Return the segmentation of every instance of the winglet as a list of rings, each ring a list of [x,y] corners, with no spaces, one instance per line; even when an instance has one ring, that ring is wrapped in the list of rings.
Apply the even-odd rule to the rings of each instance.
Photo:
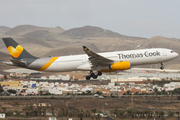
[[[89,51],[89,49],[85,46],[83,46],[83,50],[85,51]]]

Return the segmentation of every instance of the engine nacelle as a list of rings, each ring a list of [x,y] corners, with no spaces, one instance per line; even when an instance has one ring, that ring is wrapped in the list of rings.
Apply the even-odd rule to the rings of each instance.
[[[121,61],[123,62],[117,62],[110,65],[109,64],[109,69],[112,70],[125,70],[130,69],[130,62],[126,61]]]

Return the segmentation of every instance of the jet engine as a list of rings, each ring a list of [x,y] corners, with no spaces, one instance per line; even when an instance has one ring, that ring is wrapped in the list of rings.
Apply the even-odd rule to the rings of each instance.
[[[115,72],[117,70],[125,70],[130,69],[130,62],[126,61],[120,61],[122,62],[117,62],[110,65],[109,64],[109,69],[105,69],[99,71],[103,72]]]
[[[112,70],[125,70],[130,69],[130,62],[126,61],[121,61],[123,62],[117,62],[110,65],[109,64],[109,69]]]

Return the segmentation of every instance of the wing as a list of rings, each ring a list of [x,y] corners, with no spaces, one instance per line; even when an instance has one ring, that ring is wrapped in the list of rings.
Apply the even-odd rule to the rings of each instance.
[[[114,61],[106,58],[89,50],[86,46],[83,46],[83,49],[85,53],[89,56],[89,60],[92,64],[94,66],[103,66],[108,65],[114,63]]]

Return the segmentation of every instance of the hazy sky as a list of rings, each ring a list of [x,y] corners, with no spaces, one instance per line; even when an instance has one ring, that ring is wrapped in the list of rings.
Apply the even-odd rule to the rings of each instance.
[[[154,36],[163,36],[173,38],[180,38],[180,0],[0,0],[0,26],[14,27],[18,25],[28,24],[46,27],[54,27],[59,26],[66,30],[77,27],[82,27],[88,25],[95,26],[110,30],[124,35],[150,38]]]

